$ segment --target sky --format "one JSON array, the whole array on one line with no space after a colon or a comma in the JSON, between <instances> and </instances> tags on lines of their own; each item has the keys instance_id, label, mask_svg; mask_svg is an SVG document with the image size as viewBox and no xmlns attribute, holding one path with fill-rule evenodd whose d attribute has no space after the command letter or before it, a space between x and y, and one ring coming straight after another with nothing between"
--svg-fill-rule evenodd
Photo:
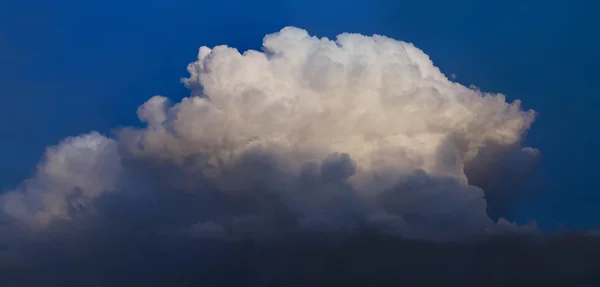
<instances>
[{"instance_id":1,"label":"sky","mask_svg":"<svg viewBox=\"0 0 600 287\"><path fill-rule=\"evenodd\" d=\"M356 1L202 1L132 0L82 1L0 0L0 281L19 286L116 285L131 282L165 285L179 279L180 286L241 286L252 280L258 286L316 285L313 280L359 282L454 283L472 286L546 281L550 283L600 282L591 262L600 260L598 237L583 233L556 238L537 236L558 227L579 230L600 230L600 186L596 178L600 141L597 88L600 42L594 36L600 27L599 6L591 1L478 1L472 0ZM241 54L217 45L261 51ZM235 241L244 238L281 239L270 241ZM464 246L440 243L461 239ZM337 43L308 36L337 38ZM324 263L330 277L320 271Z\"/></svg>"},{"instance_id":2,"label":"sky","mask_svg":"<svg viewBox=\"0 0 600 287\"><path fill-rule=\"evenodd\" d=\"M194 59L199 47L225 44L243 50L260 48L262 36L290 25L306 29L313 35L332 37L343 32L353 32L367 35L378 34L413 43L425 52L444 73L457 75L456 81L468 86L473 84L485 91L504 93L509 100L521 99L524 108L536 110L538 117L527 135L527 143L541 151L543 160L535 175L523 188L534 189L537 196L520 204L515 220L535 219L541 227L553 228L560 223L573 228L600 228L600 212L596 207L600 202L599 186L595 178L595 166L599 159L600 130L595 111L600 104L595 87L599 58L597 54L599 43L592 36L599 23L592 16L593 4L576 1L512 1L492 2L470 1L355 1L351 4L340 1L235 1L206 3L198 1L107 1L97 2L59 1L52 2L31 0L17 1L0 1L0 93L3 99L0 109L0 171L0 188L9 190L31 175L46 146L56 144L63 138L95 130L105 134L120 126L139 125L134 109L156 93L177 100L190 93L178 80L186 75L185 66Z\"/></svg>"}]
</instances>

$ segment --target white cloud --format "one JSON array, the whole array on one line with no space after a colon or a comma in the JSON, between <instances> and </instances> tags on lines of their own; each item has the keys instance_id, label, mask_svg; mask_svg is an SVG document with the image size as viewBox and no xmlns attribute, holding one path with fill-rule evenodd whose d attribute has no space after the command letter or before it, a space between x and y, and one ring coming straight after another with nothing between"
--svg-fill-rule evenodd
<instances>
[{"instance_id":1,"label":"white cloud","mask_svg":"<svg viewBox=\"0 0 600 287\"><path fill-rule=\"evenodd\" d=\"M85 208L88 204L105 192L113 191L117 187L118 179L121 168L116 142L94 132L82 136L67 138L58 145L47 148L44 159L40 162L33 177L23 182L19 188L4 194L0 198L0 205L2 210L10 215L35 225L45 226L55 219L68 219L81 208Z\"/></svg>"},{"instance_id":2,"label":"white cloud","mask_svg":"<svg viewBox=\"0 0 600 287\"><path fill-rule=\"evenodd\" d=\"M398 233L419 237L453 236L482 232L494 222L487 216L483 190L470 184L464 169L488 146L512 147L518 144L534 119L534 111L522 111L519 100L508 104L504 95L483 93L451 81L435 67L427 55L411 44L376 35L371 37L355 34L341 34L335 41L311 36L304 30L288 27L263 39L263 52L249 51L240 54L236 49L223 46L199 48L198 60L188 66L190 77L182 80L192 91L192 96L172 105L164 96L154 96L139 108L138 116L148 127L121 129L116 141L94 134L68 140L49 152L36 175L22 187L3 196L3 211L20 219L34 214L36 218L68 218L68 198L78 186L82 192L80 203L86 205L103 192L116 188L121 156L133 161L151 162L181 171L175 181L167 172L158 179L178 189L199 193L218 192L247 203L242 211L271 218L281 216L284 209L298 217L301 222L322 222L333 227L341 227L354 220L394 227ZM210 188L199 188L198 181L207 182ZM256 200L267 193L270 200ZM379 224L391 218L395 223ZM200 222L212 220L204 217Z\"/></svg>"}]
</instances>

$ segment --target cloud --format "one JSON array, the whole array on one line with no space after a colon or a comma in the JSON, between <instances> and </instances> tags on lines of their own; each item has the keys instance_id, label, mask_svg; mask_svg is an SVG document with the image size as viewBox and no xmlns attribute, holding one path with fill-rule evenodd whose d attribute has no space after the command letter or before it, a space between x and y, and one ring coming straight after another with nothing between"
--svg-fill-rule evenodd
<instances>
[{"instance_id":1,"label":"cloud","mask_svg":"<svg viewBox=\"0 0 600 287\"><path fill-rule=\"evenodd\" d=\"M47 148L44 159L39 163L34 176L23 182L21 186L13 191L3 194L0 200L0 207L6 214L35 226L45 226L54 220L71 218L75 213L84 209L92 202L104 193L114 191L117 187L119 174L121 170L120 159L117 149L117 143L113 140L105 137L95 132L83 136L67 138L58 145Z\"/></svg>"},{"instance_id":2,"label":"cloud","mask_svg":"<svg viewBox=\"0 0 600 287\"><path fill-rule=\"evenodd\" d=\"M47 149L33 175L17 187L0 194L0 286L137 286L224 286L399 285L429 285L454 283L462 286L507 285L540 282L563 286L600 282L591 262L600 261L597 234L542 235L534 222L521 226L506 219L513 205L529 195L517 188L533 173L540 161L540 151L521 144L535 117L535 112L523 110L519 101L507 102L503 94L485 93L473 86L467 88L450 80L435 67L426 54L411 44L376 35L340 34L335 41L312 36L303 30L289 27L264 38L262 51L239 52L226 46L200 48L197 60L188 66L190 76L182 80L192 94L176 104L161 96L152 97L136 111L144 126L120 128L112 137L94 132L69 138Z\"/></svg>"},{"instance_id":3,"label":"cloud","mask_svg":"<svg viewBox=\"0 0 600 287\"><path fill-rule=\"evenodd\" d=\"M92 237L84 241L56 241L42 245L29 245L29 254L35 257L20 257L22 261L0 267L0 285L7 286L127 286L135 285L162 286L173 284L180 286L361 286L372 284L379 286L415 285L490 286L519 286L541 284L552 286L596 286L600 281L595 264L600 258L600 245L597 237L577 235L549 238L542 244L516 238L498 237L469 244L445 244L417 241L401 240L396 237L374 236L363 234L342 240L326 240L293 236L284 240L231 242L202 238L169 240L155 236L122 237L117 240L109 240Z\"/></svg>"},{"instance_id":4,"label":"cloud","mask_svg":"<svg viewBox=\"0 0 600 287\"><path fill-rule=\"evenodd\" d=\"M192 95L175 104L162 96L155 96L140 106L137 113L144 126L121 128L112 139L94 132L68 139L48 149L35 174L19 187L2 194L0 207L7 219L42 232L77 228L104 230L119 230L130 233L151 231L205 237L236 237L278 235L298 230L339 233L354 232L366 228L410 238L441 240L462 238L512 226L503 222L499 225L488 215L486 198L500 198L532 171L538 158L537 150L519 147L535 116L535 112L522 110L519 100L509 103L503 94L484 93L451 81L436 67L425 53L411 44L376 35L342 34L333 40L311 36L305 30L287 27L264 38L262 52L250 50L243 53L227 46L201 47L196 61L188 65L189 77L182 80Z\"/></svg>"}]
</instances>

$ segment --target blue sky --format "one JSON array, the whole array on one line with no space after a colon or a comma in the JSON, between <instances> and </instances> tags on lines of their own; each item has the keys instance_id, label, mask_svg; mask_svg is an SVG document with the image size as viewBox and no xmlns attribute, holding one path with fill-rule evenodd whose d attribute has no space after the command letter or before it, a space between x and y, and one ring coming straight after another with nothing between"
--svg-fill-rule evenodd
<instances>
[{"instance_id":1,"label":"blue sky","mask_svg":"<svg viewBox=\"0 0 600 287\"><path fill-rule=\"evenodd\" d=\"M31 173L47 145L55 144L64 137L95 130L108 133L117 126L137 124L136 107L154 94L161 94L177 100L188 93L178 79L186 74L185 65L194 60L199 46L225 44L241 49L259 49L263 36L289 25L301 27L316 35L332 37L341 32L375 33L414 43L426 52L445 74L456 73L458 81L466 85L475 84L485 91L502 92L510 99L521 99L526 108L533 108L540 114L528 137L528 143L543 152L543 163L537 175L528 186L539 191L539 197L522 205L519 219L534 218L543 226L551 226L559 222L578 228L600 227L600 186L596 180L597 164L600 160L600 121L597 116L600 106L597 90L600 42L594 35L600 27L600 21L592 14L598 8L580 1L516 1L446 1L442 0L410 1L337 0L279 1L206 1L128 0L84 1L0 0L0 168L0 189L12 187Z\"/></svg>"}]
</instances>

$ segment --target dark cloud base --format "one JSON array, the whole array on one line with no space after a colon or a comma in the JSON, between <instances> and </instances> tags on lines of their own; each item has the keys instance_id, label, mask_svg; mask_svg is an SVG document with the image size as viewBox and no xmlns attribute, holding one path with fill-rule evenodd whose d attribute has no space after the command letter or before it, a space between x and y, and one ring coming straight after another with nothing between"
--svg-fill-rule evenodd
<instances>
[{"instance_id":1,"label":"dark cloud base","mask_svg":"<svg viewBox=\"0 0 600 287\"><path fill-rule=\"evenodd\" d=\"M600 238L581 234L573 234L543 239L543 242L513 237L496 237L466 244L409 241L391 237L364 234L341 240L298 238L265 242L252 241L230 242L212 240L168 239L157 236L52 242L29 247L29 260L0 268L0 286L12 287L43 286L219 286L600 286Z\"/></svg>"}]
</instances>

